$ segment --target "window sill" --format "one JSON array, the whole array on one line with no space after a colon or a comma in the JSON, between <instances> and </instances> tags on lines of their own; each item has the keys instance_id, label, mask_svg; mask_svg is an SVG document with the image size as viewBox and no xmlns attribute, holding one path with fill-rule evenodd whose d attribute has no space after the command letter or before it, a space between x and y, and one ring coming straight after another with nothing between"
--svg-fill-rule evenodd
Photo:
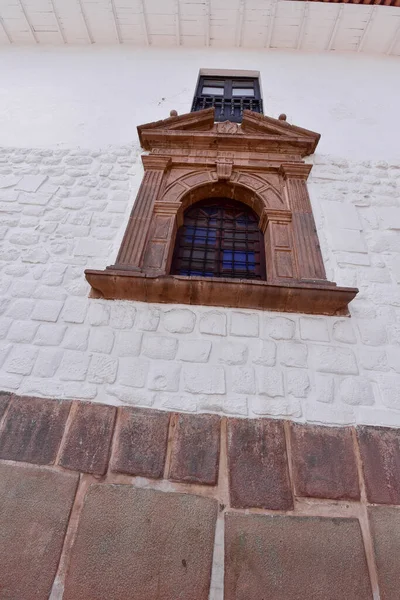
<instances>
[{"instance_id":1,"label":"window sill","mask_svg":"<svg viewBox=\"0 0 400 600\"><path fill-rule=\"evenodd\" d=\"M85 276L92 288L92 297L109 299L132 300L145 302L186 304L240 308L325 315L348 315L348 305L358 292L357 288L338 287L333 282L319 281L302 282L304 281L274 282L176 276L149 276L141 272L120 270L110 268L103 271L95 270L85 270Z\"/></svg>"}]
</instances>

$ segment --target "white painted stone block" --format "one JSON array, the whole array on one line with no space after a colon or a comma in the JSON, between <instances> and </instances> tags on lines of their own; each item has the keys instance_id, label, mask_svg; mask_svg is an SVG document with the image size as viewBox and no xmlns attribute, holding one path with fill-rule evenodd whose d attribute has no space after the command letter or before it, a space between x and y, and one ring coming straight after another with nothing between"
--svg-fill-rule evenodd
<instances>
[{"instance_id":1,"label":"white painted stone block","mask_svg":"<svg viewBox=\"0 0 400 600\"><path fill-rule=\"evenodd\" d=\"M298 398L306 398L310 391L310 383L308 375L305 370L297 369L289 369L287 372L287 393L294 396Z\"/></svg>"},{"instance_id":2,"label":"white painted stone block","mask_svg":"<svg viewBox=\"0 0 400 600\"><path fill-rule=\"evenodd\" d=\"M393 409L400 410L400 376L390 375L386 374L379 376L379 387L381 392L383 403L387 408Z\"/></svg>"},{"instance_id":3,"label":"white painted stone block","mask_svg":"<svg viewBox=\"0 0 400 600\"><path fill-rule=\"evenodd\" d=\"M348 252L353 253L367 253L367 248L364 239L359 231L352 230L346 229L332 229L330 232L333 248L335 250Z\"/></svg>"},{"instance_id":4,"label":"white painted stone block","mask_svg":"<svg viewBox=\"0 0 400 600\"><path fill-rule=\"evenodd\" d=\"M55 348L43 348L39 350L38 356L33 370L33 375L39 377L45 377L49 378L54 376L61 362L63 354L62 350Z\"/></svg>"},{"instance_id":5,"label":"white painted stone block","mask_svg":"<svg viewBox=\"0 0 400 600\"><path fill-rule=\"evenodd\" d=\"M171 309L164 313L163 322L164 328L168 331L172 333L191 333L194 328L196 320L195 314L191 311L187 309Z\"/></svg>"},{"instance_id":6,"label":"white painted stone block","mask_svg":"<svg viewBox=\"0 0 400 600\"><path fill-rule=\"evenodd\" d=\"M282 396L284 395L284 391L283 374L279 369L273 368L264 367L259 369L257 374L258 386L258 391L260 394L264 394L271 397Z\"/></svg>"},{"instance_id":7,"label":"white painted stone block","mask_svg":"<svg viewBox=\"0 0 400 600\"><path fill-rule=\"evenodd\" d=\"M30 343L33 339L37 331L39 324L34 322L20 321L13 321L8 332L7 339L12 342L25 343Z\"/></svg>"},{"instance_id":8,"label":"white painted stone block","mask_svg":"<svg viewBox=\"0 0 400 600\"><path fill-rule=\"evenodd\" d=\"M9 373L13 373L23 375L30 375L36 360L38 354L38 350L32 347L25 345L18 345L13 348L6 361L5 370Z\"/></svg>"},{"instance_id":9,"label":"white painted stone block","mask_svg":"<svg viewBox=\"0 0 400 600\"><path fill-rule=\"evenodd\" d=\"M88 381L92 383L97 383L101 384L110 383L114 383L117 374L118 364L118 360L114 359L107 355L101 354L93 354L90 363L88 374Z\"/></svg>"},{"instance_id":10,"label":"white painted stone block","mask_svg":"<svg viewBox=\"0 0 400 600\"><path fill-rule=\"evenodd\" d=\"M360 366L366 370L387 371L389 370L388 360L386 351L381 349L375 349L361 348L359 352L359 356Z\"/></svg>"},{"instance_id":11,"label":"white painted stone block","mask_svg":"<svg viewBox=\"0 0 400 600\"><path fill-rule=\"evenodd\" d=\"M111 396L116 398L119 401L123 403L130 404L134 406L141 406L148 407L152 406L153 402L153 398L151 393L144 390L137 391L132 387L127 387L123 385L113 385L106 388L107 397Z\"/></svg>"},{"instance_id":12,"label":"white painted stone block","mask_svg":"<svg viewBox=\"0 0 400 600\"><path fill-rule=\"evenodd\" d=\"M179 388L181 366L176 363L164 363L159 361L151 365L149 376L148 386L150 390L176 392Z\"/></svg>"},{"instance_id":13,"label":"white painted stone block","mask_svg":"<svg viewBox=\"0 0 400 600\"><path fill-rule=\"evenodd\" d=\"M347 229L362 230L362 226L360 220L356 207L350 204L342 202L327 201L329 202L324 202L322 207L325 215L327 228Z\"/></svg>"},{"instance_id":14,"label":"white painted stone block","mask_svg":"<svg viewBox=\"0 0 400 600\"><path fill-rule=\"evenodd\" d=\"M339 386L339 399L346 404L357 406L358 405L370 405L374 404L374 394L371 382L366 377L346 377L341 382Z\"/></svg>"},{"instance_id":15,"label":"white painted stone block","mask_svg":"<svg viewBox=\"0 0 400 600\"><path fill-rule=\"evenodd\" d=\"M258 396L253 398L251 401L251 411L256 415L278 417L291 417L298 418L302 416L302 410L300 400L293 398L290 399L286 398L272 398L263 396L263 397Z\"/></svg>"},{"instance_id":16,"label":"white painted stone block","mask_svg":"<svg viewBox=\"0 0 400 600\"><path fill-rule=\"evenodd\" d=\"M251 347L251 352L253 359L252 359L255 364L266 366L274 366L276 362L277 347L276 343L271 341L257 340Z\"/></svg>"},{"instance_id":17,"label":"white painted stone block","mask_svg":"<svg viewBox=\"0 0 400 600\"><path fill-rule=\"evenodd\" d=\"M206 340L188 340L184 339L179 342L179 352L178 350L177 360L181 360L185 362L194 362L205 363L208 361L210 354L212 345L210 341Z\"/></svg>"},{"instance_id":18,"label":"white painted stone block","mask_svg":"<svg viewBox=\"0 0 400 600\"><path fill-rule=\"evenodd\" d=\"M55 300L36 300L34 308L32 314L32 319L42 321L55 322L57 321L63 306L63 302Z\"/></svg>"},{"instance_id":19,"label":"white painted stone block","mask_svg":"<svg viewBox=\"0 0 400 600\"><path fill-rule=\"evenodd\" d=\"M88 307L88 302L87 298L71 297L66 299L61 317L63 321L70 323L83 323L85 319Z\"/></svg>"},{"instance_id":20,"label":"white painted stone block","mask_svg":"<svg viewBox=\"0 0 400 600\"><path fill-rule=\"evenodd\" d=\"M332 375L324 375L319 373L315 373L316 397L316 401L324 403L333 403L334 399L334 379Z\"/></svg>"},{"instance_id":21,"label":"white painted stone block","mask_svg":"<svg viewBox=\"0 0 400 600\"><path fill-rule=\"evenodd\" d=\"M111 307L110 316L110 327L117 329L128 329L132 327L135 318L136 310L131 304L126 302L127 303L121 304L113 303Z\"/></svg>"},{"instance_id":22,"label":"white painted stone block","mask_svg":"<svg viewBox=\"0 0 400 600\"><path fill-rule=\"evenodd\" d=\"M111 353L112 349L114 345L115 335L113 331L105 327L100 327L98 328L93 328L90 330L89 345L89 349L92 351L107 354ZM120 351L119 353L120 357L121 355ZM126 333L124 332L118 332L121 333Z\"/></svg>"},{"instance_id":23,"label":"white painted stone block","mask_svg":"<svg viewBox=\"0 0 400 600\"><path fill-rule=\"evenodd\" d=\"M381 207L379 214L379 219L381 220L383 229L387 229L400 230L400 209L397 205L397 207Z\"/></svg>"},{"instance_id":24,"label":"white painted stone block","mask_svg":"<svg viewBox=\"0 0 400 600\"><path fill-rule=\"evenodd\" d=\"M89 332L89 328L85 327L72 327L68 328L63 340L62 345L66 349L83 351L87 350L88 344Z\"/></svg>"},{"instance_id":25,"label":"white painted stone block","mask_svg":"<svg viewBox=\"0 0 400 600\"><path fill-rule=\"evenodd\" d=\"M203 314L200 319L199 324L199 329L201 333L209 334L212 335L225 336L227 332L227 321L226 314L222 312L218 311L210 311Z\"/></svg>"},{"instance_id":26,"label":"white painted stone block","mask_svg":"<svg viewBox=\"0 0 400 600\"><path fill-rule=\"evenodd\" d=\"M156 331L158 327L160 319L160 309L156 308L150 306L142 309L138 313L136 319L136 325L139 330L146 331Z\"/></svg>"},{"instance_id":27,"label":"white painted stone block","mask_svg":"<svg viewBox=\"0 0 400 600\"><path fill-rule=\"evenodd\" d=\"M393 346L386 349L388 363L391 369L398 373L400 373L400 346Z\"/></svg>"},{"instance_id":28,"label":"white painted stone block","mask_svg":"<svg viewBox=\"0 0 400 600\"><path fill-rule=\"evenodd\" d=\"M154 396L154 401L156 405L164 409L169 410L173 410L192 413L197 411L197 397L195 396L178 394L156 393Z\"/></svg>"},{"instance_id":29,"label":"white painted stone block","mask_svg":"<svg viewBox=\"0 0 400 600\"><path fill-rule=\"evenodd\" d=\"M59 346L63 339L67 328L65 325L61 325L53 323L40 323L34 342L35 345L44 346Z\"/></svg>"},{"instance_id":30,"label":"white painted stone block","mask_svg":"<svg viewBox=\"0 0 400 600\"><path fill-rule=\"evenodd\" d=\"M48 176L36 175L25 175L19 182L16 186L16 189L21 191L28 192L36 192L40 187L46 180Z\"/></svg>"},{"instance_id":31,"label":"white painted stone block","mask_svg":"<svg viewBox=\"0 0 400 600\"><path fill-rule=\"evenodd\" d=\"M63 356L61 364L58 371L58 376L61 380L70 381L84 381L87 374L89 363L89 356L83 352L68 350L66 350Z\"/></svg>"},{"instance_id":32,"label":"white painted stone block","mask_svg":"<svg viewBox=\"0 0 400 600\"><path fill-rule=\"evenodd\" d=\"M122 357L127 356L139 356L142 343L143 334L139 332L132 330L121 330L116 332L115 354Z\"/></svg>"},{"instance_id":33,"label":"white painted stone block","mask_svg":"<svg viewBox=\"0 0 400 600\"><path fill-rule=\"evenodd\" d=\"M313 345L315 344L309 346L309 354L310 366L316 370L329 373L346 374L358 374L358 369L356 359L353 351L347 348L338 347L323 345Z\"/></svg>"},{"instance_id":34,"label":"white painted stone block","mask_svg":"<svg viewBox=\"0 0 400 600\"><path fill-rule=\"evenodd\" d=\"M257 313L232 312L231 317L230 330L230 334L236 336L253 337L257 337L259 333L259 318Z\"/></svg>"},{"instance_id":35,"label":"white painted stone block","mask_svg":"<svg viewBox=\"0 0 400 600\"><path fill-rule=\"evenodd\" d=\"M307 362L308 350L307 345L302 343L296 342L282 342L279 346L280 363L286 366L293 367L307 367Z\"/></svg>"},{"instance_id":36,"label":"white painted stone block","mask_svg":"<svg viewBox=\"0 0 400 600\"><path fill-rule=\"evenodd\" d=\"M321 319L304 317L300 319L300 335L302 340L321 341L329 341L329 336L326 319Z\"/></svg>"},{"instance_id":37,"label":"white painted stone block","mask_svg":"<svg viewBox=\"0 0 400 600\"><path fill-rule=\"evenodd\" d=\"M149 368L149 361L141 358L128 357L126 358L119 358L118 383L127 386L139 388L145 387Z\"/></svg>"},{"instance_id":38,"label":"white painted stone block","mask_svg":"<svg viewBox=\"0 0 400 600\"><path fill-rule=\"evenodd\" d=\"M223 367L204 365L190 365L188 364L183 367L183 379L185 391L193 393L208 394L225 394L225 375Z\"/></svg>"},{"instance_id":39,"label":"white painted stone block","mask_svg":"<svg viewBox=\"0 0 400 600\"><path fill-rule=\"evenodd\" d=\"M246 363L248 355L248 346L245 344L234 342L226 342L222 342L218 344L217 348L218 362L229 365L242 365Z\"/></svg>"},{"instance_id":40,"label":"white painted stone block","mask_svg":"<svg viewBox=\"0 0 400 600\"><path fill-rule=\"evenodd\" d=\"M266 317L264 330L265 336L262 337L268 336L276 340L286 340L294 338L296 325L294 320L284 317Z\"/></svg>"},{"instance_id":41,"label":"white painted stone block","mask_svg":"<svg viewBox=\"0 0 400 600\"><path fill-rule=\"evenodd\" d=\"M177 339L165 336L146 334L145 333L142 345L142 354L150 358L156 359L171 360L175 358L178 347L178 343Z\"/></svg>"},{"instance_id":42,"label":"white painted stone block","mask_svg":"<svg viewBox=\"0 0 400 600\"><path fill-rule=\"evenodd\" d=\"M362 341L365 345L374 346L378 346L385 345L387 341L387 336L386 329L384 324L378 320L364 320L358 319L358 327L360 335Z\"/></svg>"},{"instance_id":43,"label":"white painted stone block","mask_svg":"<svg viewBox=\"0 0 400 600\"><path fill-rule=\"evenodd\" d=\"M232 369L232 391L239 394L256 394L255 376L254 369L251 367L236 367Z\"/></svg>"},{"instance_id":44,"label":"white painted stone block","mask_svg":"<svg viewBox=\"0 0 400 600\"><path fill-rule=\"evenodd\" d=\"M357 340L354 331L351 320L349 319L342 319L334 322L333 327L332 335L334 340L343 343L355 344Z\"/></svg>"},{"instance_id":45,"label":"white painted stone block","mask_svg":"<svg viewBox=\"0 0 400 600\"><path fill-rule=\"evenodd\" d=\"M88 310L89 317L89 321L90 325L97 326L104 325L108 325L110 316L110 305L106 305L105 303L95 303L91 302L89 305L89 312Z\"/></svg>"}]
</instances>

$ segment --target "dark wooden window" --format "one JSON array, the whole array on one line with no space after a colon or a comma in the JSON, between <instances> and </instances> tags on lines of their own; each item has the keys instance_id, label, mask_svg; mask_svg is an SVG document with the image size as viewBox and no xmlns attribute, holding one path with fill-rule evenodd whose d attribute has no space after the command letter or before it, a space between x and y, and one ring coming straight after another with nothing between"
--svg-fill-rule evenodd
<instances>
[{"instance_id":1,"label":"dark wooden window","mask_svg":"<svg viewBox=\"0 0 400 600\"><path fill-rule=\"evenodd\" d=\"M256 112L263 114L262 101L260 91L259 78L239 77L230 78L218 77L200 76L200 77L192 107L192 112L215 107L215 121L224 121L241 122L244 108Z\"/></svg>"},{"instance_id":2,"label":"dark wooden window","mask_svg":"<svg viewBox=\"0 0 400 600\"><path fill-rule=\"evenodd\" d=\"M263 235L258 226L258 216L247 206L238 202L222 198L213 198L206 201L199 202L187 209L184 215L184 223L178 230L175 247L171 273L180 275L209 277L221 277L247 279L266 279Z\"/></svg>"}]
</instances>

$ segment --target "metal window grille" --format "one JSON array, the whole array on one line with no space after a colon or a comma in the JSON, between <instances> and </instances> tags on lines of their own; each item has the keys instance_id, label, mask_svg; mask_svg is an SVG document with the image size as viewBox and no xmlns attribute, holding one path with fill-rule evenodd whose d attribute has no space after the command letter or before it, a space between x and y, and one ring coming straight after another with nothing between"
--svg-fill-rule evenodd
<instances>
[{"instance_id":1,"label":"metal window grille","mask_svg":"<svg viewBox=\"0 0 400 600\"><path fill-rule=\"evenodd\" d=\"M263 235L258 226L258 219L254 212L247 206L238 202L222 198L215 198L195 204L185 212L183 225L178 229L173 259L171 273L181 275L207 277L221 277L241 279L266 279L264 244Z\"/></svg>"},{"instance_id":2,"label":"metal window grille","mask_svg":"<svg viewBox=\"0 0 400 600\"><path fill-rule=\"evenodd\" d=\"M242 122L243 110L246 109L263 114L263 108L258 78L227 78L200 76L191 111L193 112L212 107L215 108L215 121L223 121Z\"/></svg>"}]
</instances>

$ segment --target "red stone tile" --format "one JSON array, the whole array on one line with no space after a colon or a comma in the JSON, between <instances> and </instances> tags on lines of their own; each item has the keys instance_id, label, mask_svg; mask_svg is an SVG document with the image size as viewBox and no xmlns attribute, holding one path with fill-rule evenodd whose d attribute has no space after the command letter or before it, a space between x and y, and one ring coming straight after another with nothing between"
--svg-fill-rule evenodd
<instances>
[{"instance_id":1,"label":"red stone tile","mask_svg":"<svg viewBox=\"0 0 400 600\"><path fill-rule=\"evenodd\" d=\"M247 419L228 419L228 468L231 506L237 508L262 508L274 510L287 510L293 508L293 500L290 486L287 462L286 446L283 423L279 421L264 419L251 420Z\"/></svg>"},{"instance_id":2,"label":"red stone tile","mask_svg":"<svg viewBox=\"0 0 400 600\"><path fill-rule=\"evenodd\" d=\"M225 520L225 600L372 600L371 588L359 521L355 519L323 518L319 517L298 517L275 515L257 515L227 514Z\"/></svg>"},{"instance_id":3,"label":"red stone tile","mask_svg":"<svg viewBox=\"0 0 400 600\"><path fill-rule=\"evenodd\" d=\"M127 485L115 485L97 484L91 487L86 497L68 570L63 600L208 600L214 540L214 534L218 503L214 500L187 494L166 493L152 490L137 489Z\"/></svg>"},{"instance_id":4,"label":"red stone tile","mask_svg":"<svg viewBox=\"0 0 400 600\"><path fill-rule=\"evenodd\" d=\"M66 468L93 474L102 475L106 472L107 468L116 410L114 407L91 403L77 402L72 409L72 420L63 442L59 464Z\"/></svg>"},{"instance_id":5,"label":"red stone tile","mask_svg":"<svg viewBox=\"0 0 400 600\"><path fill-rule=\"evenodd\" d=\"M10 401L10 394L6 392L0 392L0 419L2 418L5 412Z\"/></svg>"},{"instance_id":6,"label":"red stone tile","mask_svg":"<svg viewBox=\"0 0 400 600\"><path fill-rule=\"evenodd\" d=\"M0 464L0 597L4 600L48 600L60 557L65 533L79 477L75 474L62 473L35 466L15 466Z\"/></svg>"},{"instance_id":7,"label":"red stone tile","mask_svg":"<svg viewBox=\"0 0 400 600\"><path fill-rule=\"evenodd\" d=\"M175 481L216 485L218 477L218 471L220 427L220 418L215 415L187 415L179 414L177 417L171 455L169 478Z\"/></svg>"},{"instance_id":8,"label":"red stone tile","mask_svg":"<svg viewBox=\"0 0 400 600\"><path fill-rule=\"evenodd\" d=\"M112 471L153 478L161 478L163 474L168 435L169 413L144 409L120 408L118 412L113 455L111 461L111 467Z\"/></svg>"},{"instance_id":9,"label":"red stone tile","mask_svg":"<svg viewBox=\"0 0 400 600\"><path fill-rule=\"evenodd\" d=\"M357 427L357 433L363 466L366 487L367 497L370 502L380 504L400 504L400 430L378 427L365 427Z\"/></svg>"},{"instance_id":10,"label":"red stone tile","mask_svg":"<svg viewBox=\"0 0 400 600\"><path fill-rule=\"evenodd\" d=\"M0 458L39 464L54 464L64 430L65 425L71 406L70 402L28 397L13 397L4 424L3 430L0 436Z\"/></svg>"},{"instance_id":11,"label":"red stone tile","mask_svg":"<svg viewBox=\"0 0 400 600\"><path fill-rule=\"evenodd\" d=\"M297 496L333 499L343 499L356 500L360 498L358 475L352 435L352 430L348 428L339 428L292 424L291 433L293 477L295 486L295 492Z\"/></svg>"},{"instance_id":12,"label":"red stone tile","mask_svg":"<svg viewBox=\"0 0 400 600\"><path fill-rule=\"evenodd\" d=\"M400 595L399 590L399 567L400 545L400 508L378 507L371 507L368 510L378 575L378 580L380 595L380 600L398 600Z\"/></svg>"}]
</instances>

